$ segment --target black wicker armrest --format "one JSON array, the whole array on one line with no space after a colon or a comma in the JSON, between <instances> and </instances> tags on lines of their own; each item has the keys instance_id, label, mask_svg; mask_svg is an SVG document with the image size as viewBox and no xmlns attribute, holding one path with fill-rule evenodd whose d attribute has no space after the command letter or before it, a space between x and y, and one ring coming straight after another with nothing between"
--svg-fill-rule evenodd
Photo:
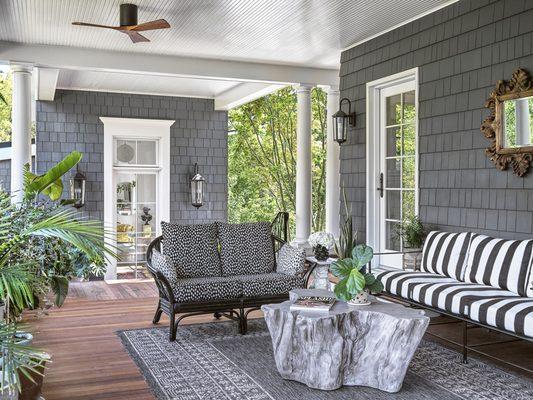
<instances>
[{"instance_id":1,"label":"black wicker armrest","mask_svg":"<svg viewBox=\"0 0 533 400\"><path fill-rule=\"evenodd\" d=\"M146 255L147 263L147 268L150 273L153 277L159 292L159 296L173 304L175 301L173 294L172 288L170 284L166 278L161 272L154 269L152 265L152 255L153 249L161 250L161 246L162 236L159 236L152 241L149 245L147 249Z\"/></svg>"}]
</instances>

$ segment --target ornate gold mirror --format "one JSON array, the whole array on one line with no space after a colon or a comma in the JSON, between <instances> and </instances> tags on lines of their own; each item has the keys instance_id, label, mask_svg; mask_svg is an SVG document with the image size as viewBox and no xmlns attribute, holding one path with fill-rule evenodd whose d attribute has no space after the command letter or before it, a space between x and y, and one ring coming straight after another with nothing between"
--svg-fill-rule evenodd
<instances>
[{"instance_id":1,"label":"ornate gold mirror","mask_svg":"<svg viewBox=\"0 0 533 400\"><path fill-rule=\"evenodd\" d=\"M491 110L490 116L485 119L480 128L486 138L492 141L491 145L486 150L487 154L499 170L505 170L510 165L517 176L524 176L533 162L533 82L528 72L520 68L514 72L510 81L499 80L484 106Z\"/></svg>"}]
</instances>

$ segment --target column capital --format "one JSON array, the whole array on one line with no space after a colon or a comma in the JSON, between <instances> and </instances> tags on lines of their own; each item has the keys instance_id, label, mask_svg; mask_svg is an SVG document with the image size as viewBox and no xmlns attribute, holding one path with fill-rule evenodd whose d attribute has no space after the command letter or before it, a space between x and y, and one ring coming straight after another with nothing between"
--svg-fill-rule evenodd
<instances>
[{"instance_id":1,"label":"column capital","mask_svg":"<svg viewBox=\"0 0 533 400\"><path fill-rule=\"evenodd\" d=\"M297 93L300 92L310 92L310 90L316 85L310 84L301 83L293 85L293 86Z\"/></svg>"},{"instance_id":2,"label":"column capital","mask_svg":"<svg viewBox=\"0 0 533 400\"><path fill-rule=\"evenodd\" d=\"M325 86L326 92L327 94L338 95L340 95L339 85L331 85L326 87Z\"/></svg>"},{"instance_id":3,"label":"column capital","mask_svg":"<svg viewBox=\"0 0 533 400\"><path fill-rule=\"evenodd\" d=\"M21 62L11 62L10 64L10 68L13 73L19 72L26 73L32 73L33 68L33 64L29 63Z\"/></svg>"}]
</instances>

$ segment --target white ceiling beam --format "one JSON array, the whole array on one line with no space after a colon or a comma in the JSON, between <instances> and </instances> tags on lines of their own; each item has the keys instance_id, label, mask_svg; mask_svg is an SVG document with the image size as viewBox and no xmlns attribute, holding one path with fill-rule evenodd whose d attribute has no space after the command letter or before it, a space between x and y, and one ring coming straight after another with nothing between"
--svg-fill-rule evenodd
<instances>
[{"instance_id":1,"label":"white ceiling beam","mask_svg":"<svg viewBox=\"0 0 533 400\"><path fill-rule=\"evenodd\" d=\"M221 93L215 97L215 110L228 110L239 106L269 94L286 86L287 85L254 82L248 82L240 84Z\"/></svg>"},{"instance_id":2,"label":"white ceiling beam","mask_svg":"<svg viewBox=\"0 0 533 400\"><path fill-rule=\"evenodd\" d=\"M189 57L122 52L62 46L23 44L12 42L0 41L0 60L21 61L30 62L37 66L102 71L116 71L145 74L154 74L224 80L234 80L252 82L266 82L287 84L296 83L304 83L320 85L338 84L338 70L334 69L311 68L287 65L268 64L239 61L195 58Z\"/></svg>"},{"instance_id":3,"label":"white ceiling beam","mask_svg":"<svg viewBox=\"0 0 533 400\"><path fill-rule=\"evenodd\" d=\"M54 100L55 94L56 89L60 70L57 68L47 68L40 67L36 69L35 78L36 76L36 100L52 101Z\"/></svg>"}]
</instances>

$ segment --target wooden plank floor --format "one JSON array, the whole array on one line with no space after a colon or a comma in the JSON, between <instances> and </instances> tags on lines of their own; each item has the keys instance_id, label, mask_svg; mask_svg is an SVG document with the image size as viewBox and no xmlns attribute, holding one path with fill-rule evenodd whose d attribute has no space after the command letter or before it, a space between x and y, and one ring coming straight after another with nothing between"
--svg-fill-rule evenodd
<instances>
[{"instance_id":1,"label":"wooden plank floor","mask_svg":"<svg viewBox=\"0 0 533 400\"><path fill-rule=\"evenodd\" d=\"M120 282L111 284L98 282L72 283L66 303L61 309L52 309L47 316L36 318L34 313L26 313L25 319L35 336L35 344L49 352L54 360L46 372L43 394L47 400L62 399L74 400L83 399L154 399L136 366L124 350L120 341L116 334L118 330L150 327L156 303L156 290L153 282ZM508 369L514 369L509 363L533 369L533 344L521 341L500 345L487 345L482 348L508 363L496 363ZM461 332L460 324L450 324L430 327L429 331L435 334L459 341ZM470 334L470 343L488 343L496 340L511 339L504 335L491 334L481 329L473 329ZM194 323L214 321L210 315L186 318L183 323ZM164 315L160 323L165 327L169 320Z\"/></svg>"}]
</instances>

